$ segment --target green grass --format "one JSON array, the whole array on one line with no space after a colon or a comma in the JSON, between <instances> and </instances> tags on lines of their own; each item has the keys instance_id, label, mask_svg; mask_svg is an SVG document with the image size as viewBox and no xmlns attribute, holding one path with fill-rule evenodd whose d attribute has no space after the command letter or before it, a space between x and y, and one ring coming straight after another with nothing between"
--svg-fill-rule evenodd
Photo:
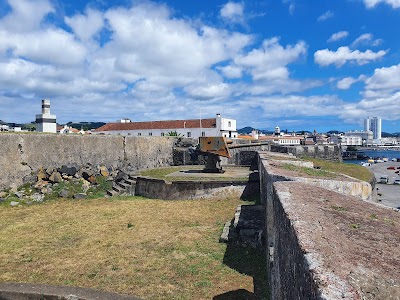
<instances>
[{"instance_id":1,"label":"green grass","mask_svg":"<svg viewBox=\"0 0 400 300\"><path fill-rule=\"evenodd\" d=\"M183 177L175 176L167 176L173 173L177 172L181 170L202 170L205 166L176 166L178 167L159 168L142 171L138 175L170 181L227 181L231 180L238 181L248 181L248 177L232 178L234 177L225 177L218 174L218 176L203 176L205 177L199 176L181 176Z\"/></svg>"},{"instance_id":2,"label":"green grass","mask_svg":"<svg viewBox=\"0 0 400 300\"><path fill-rule=\"evenodd\" d=\"M319 159L309 158L302 158L304 160L310 161L314 163L314 167L319 167L323 170L331 172L339 173L344 174L363 181L370 182L374 179L374 175L371 171L364 167L358 165L352 164L348 164L336 162L332 162Z\"/></svg>"},{"instance_id":3,"label":"green grass","mask_svg":"<svg viewBox=\"0 0 400 300\"><path fill-rule=\"evenodd\" d=\"M334 174L325 170L319 169L310 168L298 166L286 163L282 166L283 169L297 172L311 176L316 177L323 177L334 178L338 176Z\"/></svg>"},{"instance_id":4,"label":"green grass","mask_svg":"<svg viewBox=\"0 0 400 300\"><path fill-rule=\"evenodd\" d=\"M138 296L145 299L212 299L225 293L243 289L253 293L253 282L266 284L265 269L265 255L253 253L242 247L234 249L218 242L224 223L233 217L237 205L246 203L236 198L181 201L164 201L135 197L115 198L106 199L88 199L81 201L60 200L45 202L38 205L15 208L0 207L0 281L79 286Z\"/></svg>"}]
</instances>

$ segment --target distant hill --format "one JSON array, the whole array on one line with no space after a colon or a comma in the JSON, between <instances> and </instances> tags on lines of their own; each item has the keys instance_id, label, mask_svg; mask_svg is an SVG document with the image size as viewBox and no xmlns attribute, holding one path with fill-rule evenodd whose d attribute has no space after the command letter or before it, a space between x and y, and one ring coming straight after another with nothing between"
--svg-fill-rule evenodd
<instances>
[{"instance_id":1,"label":"distant hill","mask_svg":"<svg viewBox=\"0 0 400 300\"><path fill-rule=\"evenodd\" d=\"M89 130L96 129L106 124L107 123L101 122L68 122L67 125L76 129L81 130L81 129L85 130Z\"/></svg>"},{"instance_id":2,"label":"distant hill","mask_svg":"<svg viewBox=\"0 0 400 300\"><path fill-rule=\"evenodd\" d=\"M273 131L264 130L260 129L256 129L249 126L242 128L237 130L239 134L251 134L253 130L255 130L259 131L259 132L264 134L269 135L273 133Z\"/></svg>"},{"instance_id":3,"label":"distant hill","mask_svg":"<svg viewBox=\"0 0 400 300\"><path fill-rule=\"evenodd\" d=\"M382 132L382 137L400 137L400 133L390 133Z\"/></svg>"}]
</instances>

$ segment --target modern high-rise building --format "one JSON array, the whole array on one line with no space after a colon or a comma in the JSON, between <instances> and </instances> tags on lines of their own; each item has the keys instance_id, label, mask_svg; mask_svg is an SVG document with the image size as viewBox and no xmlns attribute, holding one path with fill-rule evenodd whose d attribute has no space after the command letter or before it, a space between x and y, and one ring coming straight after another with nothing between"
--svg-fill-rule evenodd
<instances>
[{"instance_id":1,"label":"modern high-rise building","mask_svg":"<svg viewBox=\"0 0 400 300\"><path fill-rule=\"evenodd\" d=\"M364 130L367 131L369 131L368 130L373 132L373 139L376 140L380 140L381 138L382 127L381 124L381 118L379 117L369 117L365 119L364 120Z\"/></svg>"}]
</instances>

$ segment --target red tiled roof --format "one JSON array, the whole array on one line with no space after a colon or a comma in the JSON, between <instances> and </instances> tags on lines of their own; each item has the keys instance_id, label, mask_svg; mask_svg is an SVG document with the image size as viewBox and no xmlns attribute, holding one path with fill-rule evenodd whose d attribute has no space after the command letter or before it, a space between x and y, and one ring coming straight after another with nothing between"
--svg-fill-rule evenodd
<instances>
[{"instance_id":1,"label":"red tiled roof","mask_svg":"<svg viewBox=\"0 0 400 300\"><path fill-rule=\"evenodd\" d=\"M200 119L195 119L193 120L171 120L161 121L141 122L119 123L108 123L96 129L95 132L110 131L135 130L160 129L168 129L191 128L200 128ZM201 128L216 128L216 118L211 119L201 119Z\"/></svg>"}]
</instances>

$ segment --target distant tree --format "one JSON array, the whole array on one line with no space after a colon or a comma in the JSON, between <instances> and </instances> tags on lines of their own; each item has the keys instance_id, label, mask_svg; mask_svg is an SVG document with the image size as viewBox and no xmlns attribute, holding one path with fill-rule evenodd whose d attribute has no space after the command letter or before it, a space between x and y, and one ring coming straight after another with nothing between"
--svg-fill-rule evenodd
<instances>
[{"instance_id":1,"label":"distant tree","mask_svg":"<svg viewBox=\"0 0 400 300\"><path fill-rule=\"evenodd\" d=\"M347 151L358 151L358 149L354 146L348 146L346 150Z\"/></svg>"},{"instance_id":2,"label":"distant tree","mask_svg":"<svg viewBox=\"0 0 400 300\"><path fill-rule=\"evenodd\" d=\"M166 136L183 136L179 133L177 133L177 131L171 131L167 133Z\"/></svg>"}]
</instances>

